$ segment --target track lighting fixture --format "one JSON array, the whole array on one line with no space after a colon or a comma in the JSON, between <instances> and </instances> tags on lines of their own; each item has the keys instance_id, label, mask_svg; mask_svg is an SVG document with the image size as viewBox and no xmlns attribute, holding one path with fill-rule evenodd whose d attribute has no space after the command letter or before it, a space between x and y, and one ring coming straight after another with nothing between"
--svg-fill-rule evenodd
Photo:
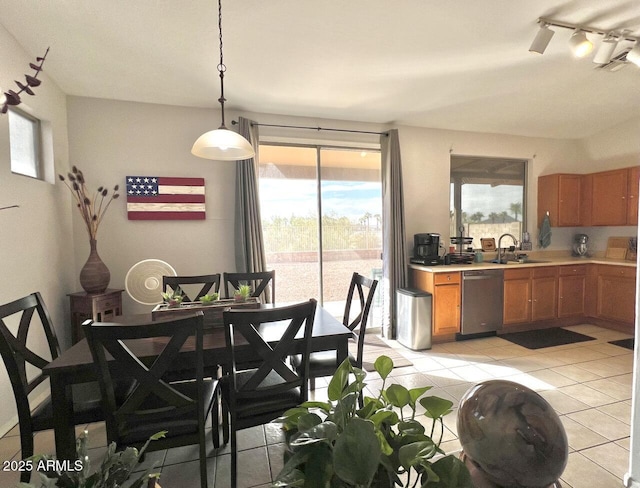
<instances>
[{"instance_id":1,"label":"track lighting fixture","mask_svg":"<svg viewBox=\"0 0 640 488\"><path fill-rule=\"evenodd\" d=\"M593 59L593 62L597 64L605 64L610 62L614 52L618 44L619 40L613 33L610 33L602 40L599 48L596 54Z\"/></svg>"},{"instance_id":2,"label":"track lighting fixture","mask_svg":"<svg viewBox=\"0 0 640 488\"><path fill-rule=\"evenodd\" d=\"M555 32L549 29L547 23L542 23L539 30L530 47L528 51L543 54L547 47Z\"/></svg>"},{"instance_id":3,"label":"track lighting fixture","mask_svg":"<svg viewBox=\"0 0 640 488\"><path fill-rule=\"evenodd\" d=\"M593 44L587 37L585 32L581 30L576 29L572 35L569 41L570 46L574 55L581 58L586 56L591 52L593 48Z\"/></svg>"},{"instance_id":4,"label":"track lighting fixture","mask_svg":"<svg viewBox=\"0 0 640 488\"><path fill-rule=\"evenodd\" d=\"M529 49L532 52L543 54L554 34L550 27L558 27L574 31L569 40L570 47L575 57L584 57L591 53L594 47L594 42L588 38L586 34L604 36L592 61L600 66L611 62L615 55L616 48L620 46L627 49L621 45L631 42L636 44L626 56L626 60L640 66L640 38L629 34L628 30L616 31L607 31L582 25L578 25L546 18L539 18L537 22L540 27Z\"/></svg>"},{"instance_id":5,"label":"track lighting fixture","mask_svg":"<svg viewBox=\"0 0 640 488\"><path fill-rule=\"evenodd\" d=\"M636 43L634 47L627 53L626 57L627 61L629 61L640 67L640 41L636 41Z\"/></svg>"}]
</instances>

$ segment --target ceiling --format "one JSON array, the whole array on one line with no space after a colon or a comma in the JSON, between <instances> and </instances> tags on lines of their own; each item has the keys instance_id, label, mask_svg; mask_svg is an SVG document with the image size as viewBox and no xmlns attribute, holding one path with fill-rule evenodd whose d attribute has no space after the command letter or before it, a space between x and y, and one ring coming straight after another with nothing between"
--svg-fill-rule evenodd
<instances>
[{"instance_id":1,"label":"ceiling","mask_svg":"<svg viewBox=\"0 0 640 488\"><path fill-rule=\"evenodd\" d=\"M637 116L640 108L640 69L630 63L616 73L596 69L590 58L573 59L566 44L572 31L559 28L543 56L527 52L538 29L536 21L540 16L606 30L625 28L640 37L640 0L460 0L452 3L439 0L349 0L223 0L223 24L226 106L230 109L262 113L553 138L584 138ZM68 95L198 107L218 107L219 83L216 68L218 62L217 3L213 0L66 0L50 1L0 0L0 22L33 58L51 47L44 69Z\"/></svg>"}]
</instances>

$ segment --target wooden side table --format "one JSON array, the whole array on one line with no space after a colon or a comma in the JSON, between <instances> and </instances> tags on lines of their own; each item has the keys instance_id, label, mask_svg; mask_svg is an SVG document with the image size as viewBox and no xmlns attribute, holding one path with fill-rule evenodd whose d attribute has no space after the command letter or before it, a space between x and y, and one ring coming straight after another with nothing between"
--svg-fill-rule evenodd
<instances>
[{"instance_id":1,"label":"wooden side table","mask_svg":"<svg viewBox=\"0 0 640 488\"><path fill-rule=\"evenodd\" d=\"M68 294L70 298L70 310L72 326L72 341L73 345L84 337L81 326L84 321L88 319L92 319L99 322L113 320L115 316L122 315L122 289L108 289L100 294L88 294L85 292L79 292Z\"/></svg>"}]
</instances>

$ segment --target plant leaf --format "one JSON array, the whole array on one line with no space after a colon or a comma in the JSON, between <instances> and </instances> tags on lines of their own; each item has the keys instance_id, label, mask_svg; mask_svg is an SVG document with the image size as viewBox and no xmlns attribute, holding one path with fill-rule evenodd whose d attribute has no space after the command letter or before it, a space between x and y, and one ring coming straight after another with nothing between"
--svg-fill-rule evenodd
<instances>
[{"instance_id":1,"label":"plant leaf","mask_svg":"<svg viewBox=\"0 0 640 488\"><path fill-rule=\"evenodd\" d=\"M336 441L333 452L333 461L335 473L344 481L356 485L368 486L376 471L380 462L381 448L372 422L365 419L353 418L346 426L342 434Z\"/></svg>"},{"instance_id":2,"label":"plant leaf","mask_svg":"<svg viewBox=\"0 0 640 488\"><path fill-rule=\"evenodd\" d=\"M35 94L28 85L25 85L20 82L16 80L15 79L15 83L19 86L21 90L26 92L28 94L33 96Z\"/></svg>"},{"instance_id":3,"label":"plant leaf","mask_svg":"<svg viewBox=\"0 0 640 488\"><path fill-rule=\"evenodd\" d=\"M376 371L381 377L383 380L387 378L391 371L393 370L394 364L391 358L387 356L383 355L377 358L374 363L374 367Z\"/></svg>"},{"instance_id":4,"label":"plant leaf","mask_svg":"<svg viewBox=\"0 0 640 488\"><path fill-rule=\"evenodd\" d=\"M430 488L472 488L473 486L470 474L464 463L459 459L452 455L448 455L431 464L431 470L437 475L439 479L432 482L430 478L424 486Z\"/></svg>"},{"instance_id":5,"label":"plant leaf","mask_svg":"<svg viewBox=\"0 0 640 488\"><path fill-rule=\"evenodd\" d=\"M420 403L425 409L425 415L433 419L437 419L444 416L451 412L451 407L453 406L453 402L436 396L431 396L420 399Z\"/></svg>"},{"instance_id":6,"label":"plant leaf","mask_svg":"<svg viewBox=\"0 0 640 488\"><path fill-rule=\"evenodd\" d=\"M429 439L424 441L416 442L401 446L398 452L398 455L400 463L405 469L409 470L410 468L420 466L424 460L431 458L436 452L436 447L433 441Z\"/></svg>"},{"instance_id":7,"label":"plant leaf","mask_svg":"<svg viewBox=\"0 0 640 488\"><path fill-rule=\"evenodd\" d=\"M411 399L408 390L404 386L397 384L393 384L388 387L386 391L386 396L389 401L393 406L401 408L409 404Z\"/></svg>"},{"instance_id":8,"label":"plant leaf","mask_svg":"<svg viewBox=\"0 0 640 488\"><path fill-rule=\"evenodd\" d=\"M351 372L352 367L347 357L336 370L330 381L328 388L328 399L332 401L337 401L342 397L344 389L348 382L350 372Z\"/></svg>"},{"instance_id":9,"label":"plant leaf","mask_svg":"<svg viewBox=\"0 0 640 488\"><path fill-rule=\"evenodd\" d=\"M42 81L33 76L29 75L25 75L26 80L29 86L36 87L40 85Z\"/></svg>"},{"instance_id":10,"label":"plant leaf","mask_svg":"<svg viewBox=\"0 0 640 488\"><path fill-rule=\"evenodd\" d=\"M423 435L425 433L425 429L423 425L419 422L415 420L408 420L410 421L399 422L398 427L399 430L402 434L415 436L419 435Z\"/></svg>"},{"instance_id":11,"label":"plant leaf","mask_svg":"<svg viewBox=\"0 0 640 488\"><path fill-rule=\"evenodd\" d=\"M414 388L409 390L409 396L410 394L411 402L410 400L411 405L415 406L416 401L425 393L433 387L431 386L426 386L424 387Z\"/></svg>"},{"instance_id":12,"label":"plant leaf","mask_svg":"<svg viewBox=\"0 0 640 488\"><path fill-rule=\"evenodd\" d=\"M7 90L4 94L6 98L5 104L10 105L16 105L20 104L20 99L19 95L15 92L11 90Z\"/></svg>"},{"instance_id":13,"label":"plant leaf","mask_svg":"<svg viewBox=\"0 0 640 488\"><path fill-rule=\"evenodd\" d=\"M298 419L298 429L300 432L304 432L308 430L321 423L322 420L317 414L309 413L305 415L301 415Z\"/></svg>"}]
</instances>

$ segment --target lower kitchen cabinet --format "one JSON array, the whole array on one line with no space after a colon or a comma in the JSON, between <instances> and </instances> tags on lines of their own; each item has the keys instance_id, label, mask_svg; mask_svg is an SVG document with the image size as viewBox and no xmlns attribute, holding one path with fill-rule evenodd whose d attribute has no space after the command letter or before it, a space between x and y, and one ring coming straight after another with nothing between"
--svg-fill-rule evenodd
<instances>
[{"instance_id":1,"label":"lower kitchen cabinet","mask_svg":"<svg viewBox=\"0 0 640 488\"><path fill-rule=\"evenodd\" d=\"M504 284L503 321L504 325L524 323L531 321L531 278L529 269L508 270L508 269L504 271Z\"/></svg>"},{"instance_id":2,"label":"lower kitchen cabinet","mask_svg":"<svg viewBox=\"0 0 640 488\"><path fill-rule=\"evenodd\" d=\"M504 273L504 298L503 321L504 325L518 324L557 318L557 266L516 269L506 269Z\"/></svg>"},{"instance_id":3,"label":"lower kitchen cabinet","mask_svg":"<svg viewBox=\"0 0 640 488\"><path fill-rule=\"evenodd\" d=\"M411 287L432 293L432 333L434 337L443 336L449 336L454 334L460 332L461 314L461 272L441 273L435 273L421 270L411 269L410 276Z\"/></svg>"},{"instance_id":4,"label":"lower kitchen cabinet","mask_svg":"<svg viewBox=\"0 0 640 488\"><path fill-rule=\"evenodd\" d=\"M559 266L558 289L558 318L585 315L585 299L587 275L587 265L578 265L574 266Z\"/></svg>"},{"instance_id":5,"label":"lower kitchen cabinet","mask_svg":"<svg viewBox=\"0 0 640 488\"><path fill-rule=\"evenodd\" d=\"M605 265L597 265L597 293L596 316L599 318L612 320L628 324L633 325L635 321L635 311L636 299L635 295L636 269L632 267L613 266Z\"/></svg>"}]
</instances>

